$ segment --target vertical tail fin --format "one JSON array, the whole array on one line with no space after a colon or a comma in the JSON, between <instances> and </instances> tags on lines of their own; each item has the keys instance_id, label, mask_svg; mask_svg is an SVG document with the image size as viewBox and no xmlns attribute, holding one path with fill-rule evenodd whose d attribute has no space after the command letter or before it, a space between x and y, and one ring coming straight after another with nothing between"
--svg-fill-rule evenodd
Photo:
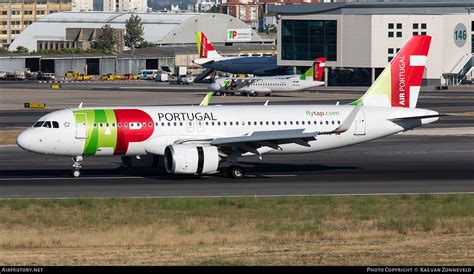
<instances>
[{"instance_id":1,"label":"vertical tail fin","mask_svg":"<svg viewBox=\"0 0 474 274\"><path fill-rule=\"evenodd\" d=\"M321 81L323 76L324 67L325 67L326 58L322 57L318 58L316 58L314 63L313 64L305 73L300 76L300 80L305 80L308 78L307 77L312 79L314 81Z\"/></svg>"},{"instance_id":2,"label":"vertical tail fin","mask_svg":"<svg viewBox=\"0 0 474 274\"><path fill-rule=\"evenodd\" d=\"M196 40L198 51L199 58L206 58L210 59L217 58L221 57L217 52L211 42L207 39L206 35L202 32L197 32L195 33L196 37Z\"/></svg>"},{"instance_id":3,"label":"vertical tail fin","mask_svg":"<svg viewBox=\"0 0 474 274\"><path fill-rule=\"evenodd\" d=\"M355 105L362 104L366 106L405 107L413 108L416 107L422 79L429 49L431 40L431 36L423 35L418 36L413 36L396 55L364 95L364 96L350 104Z\"/></svg>"}]
</instances>

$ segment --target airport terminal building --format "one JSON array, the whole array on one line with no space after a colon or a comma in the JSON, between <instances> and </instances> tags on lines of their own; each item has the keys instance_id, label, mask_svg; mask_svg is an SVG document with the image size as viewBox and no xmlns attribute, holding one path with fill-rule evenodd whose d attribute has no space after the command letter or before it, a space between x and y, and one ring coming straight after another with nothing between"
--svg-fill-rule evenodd
<instances>
[{"instance_id":1,"label":"airport terminal building","mask_svg":"<svg viewBox=\"0 0 474 274\"><path fill-rule=\"evenodd\" d=\"M356 3L335 3L274 6L270 9L278 14L278 64L286 66L309 66L314 58L325 56L327 61L329 85L370 85L408 39L414 35L432 35L432 41L424 77L426 84L459 84L473 78L474 27L474 3L470 1L452 1L444 3L438 2Z\"/></svg>"}]
</instances>

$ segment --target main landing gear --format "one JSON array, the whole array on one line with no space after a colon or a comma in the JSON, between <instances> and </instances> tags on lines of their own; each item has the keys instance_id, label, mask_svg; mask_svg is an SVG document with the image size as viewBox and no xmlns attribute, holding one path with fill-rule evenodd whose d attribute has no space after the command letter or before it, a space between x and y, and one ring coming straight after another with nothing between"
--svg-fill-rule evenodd
<instances>
[{"instance_id":1,"label":"main landing gear","mask_svg":"<svg viewBox=\"0 0 474 274\"><path fill-rule=\"evenodd\" d=\"M72 167L73 167L71 174L72 177L76 178L80 177L81 174L80 169L82 168L82 164L83 158L82 156L76 156L78 157L73 157L72 159L74 163Z\"/></svg>"},{"instance_id":2,"label":"main landing gear","mask_svg":"<svg viewBox=\"0 0 474 274\"><path fill-rule=\"evenodd\" d=\"M239 179L244 177L244 174L243 167L239 165L231 165L227 170L228 177L236 179Z\"/></svg>"}]
</instances>

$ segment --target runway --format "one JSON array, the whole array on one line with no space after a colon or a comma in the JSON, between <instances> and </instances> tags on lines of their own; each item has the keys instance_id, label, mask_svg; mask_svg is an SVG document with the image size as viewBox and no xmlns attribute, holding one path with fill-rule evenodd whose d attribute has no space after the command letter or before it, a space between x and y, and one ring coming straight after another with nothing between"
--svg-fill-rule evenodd
<instances>
[{"instance_id":1,"label":"runway","mask_svg":"<svg viewBox=\"0 0 474 274\"><path fill-rule=\"evenodd\" d=\"M398 135L362 144L329 151L308 154L264 156L263 161L253 158L245 159L243 163L246 171L246 178L238 180L226 178L224 166L220 173L205 177L183 176L168 176L154 169L140 168L126 170L119 168L119 158L85 158L82 178L74 179L69 177L71 161L67 158L36 155L22 151L14 146L0 147L0 198L21 197L146 197L195 196L248 196L283 195L373 194L414 193L474 193L474 139L470 136L404 136Z\"/></svg>"}]
</instances>

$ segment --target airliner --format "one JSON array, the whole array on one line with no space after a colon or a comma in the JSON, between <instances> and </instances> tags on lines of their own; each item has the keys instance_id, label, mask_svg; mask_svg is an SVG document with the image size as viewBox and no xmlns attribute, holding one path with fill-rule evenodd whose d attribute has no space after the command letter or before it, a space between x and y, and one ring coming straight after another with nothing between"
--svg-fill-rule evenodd
<instances>
[{"instance_id":1,"label":"airliner","mask_svg":"<svg viewBox=\"0 0 474 274\"><path fill-rule=\"evenodd\" d=\"M209 88L214 91L216 95L220 95L220 93L225 93L234 94L239 91L241 95L248 95L257 96L262 93L266 96L270 96L272 92L293 92L308 89L312 87L324 85L324 81L321 82L326 59L324 58L316 58L314 64L304 73L300 75L276 76L254 77L237 78L233 77L218 78L213 83L209 85Z\"/></svg>"},{"instance_id":2,"label":"airliner","mask_svg":"<svg viewBox=\"0 0 474 274\"><path fill-rule=\"evenodd\" d=\"M199 58L192 61L195 62L194 63L209 69L236 74L251 74L259 76L268 76L286 74L290 71L288 67L278 66L277 63L277 58L273 56L250 56L228 57L224 57L219 54L203 32L195 32Z\"/></svg>"},{"instance_id":3,"label":"airliner","mask_svg":"<svg viewBox=\"0 0 474 274\"><path fill-rule=\"evenodd\" d=\"M218 172L220 163L227 162L231 164L227 170L228 176L232 178L242 178L245 172L239 162L242 157L253 156L261 159L268 154L297 153L315 152L349 146L392 135L437 121L442 114L432 110L416 108L423 73L432 36L420 35L410 39L361 98L347 105L230 105L168 106L77 108L58 110L41 117L32 127L25 130L17 138L17 145L25 150L41 154L73 157L72 177L80 177L84 156L120 156L124 165L133 157L163 157L164 167L169 174L212 174Z\"/></svg>"}]
</instances>

